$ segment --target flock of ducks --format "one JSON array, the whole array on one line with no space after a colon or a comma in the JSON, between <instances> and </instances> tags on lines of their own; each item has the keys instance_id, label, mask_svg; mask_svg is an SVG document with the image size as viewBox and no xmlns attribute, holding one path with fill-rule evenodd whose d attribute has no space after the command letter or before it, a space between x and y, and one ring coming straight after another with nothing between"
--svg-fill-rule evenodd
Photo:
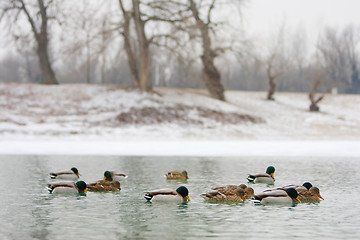
<instances>
[{"instance_id":1,"label":"flock of ducks","mask_svg":"<svg viewBox=\"0 0 360 240\"><path fill-rule=\"evenodd\" d=\"M244 202L250 199L255 203L265 204L268 203L288 203L311 202L318 202L323 199L318 188L314 186L309 182L306 182L302 185L289 185L278 188L268 190L255 194L253 189L245 184L237 185L228 185L216 187L209 191L200 195L208 202ZM103 179L87 184L79 179L81 175L76 167L69 170L49 174L52 179L65 179L74 181L69 181L55 182L48 185L48 189L50 193L77 193L84 194L88 191L117 191L121 190L119 181L128 177L127 175L116 171L105 171ZM185 186L181 186L174 190L166 188L149 191L146 191L144 197L148 201L190 201L189 195L189 191ZM275 179L274 177L275 167L269 166L265 173L253 174L249 174L247 178L249 183L257 183L274 184ZM187 171L171 171L165 175L167 179L185 180L189 179Z\"/></svg>"}]
</instances>

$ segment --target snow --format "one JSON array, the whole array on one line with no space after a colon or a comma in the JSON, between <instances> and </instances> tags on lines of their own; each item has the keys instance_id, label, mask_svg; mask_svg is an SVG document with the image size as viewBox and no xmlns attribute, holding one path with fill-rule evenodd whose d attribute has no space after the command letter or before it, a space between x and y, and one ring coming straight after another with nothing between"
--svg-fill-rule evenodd
<instances>
[{"instance_id":1,"label":"snow","mask_svg":"<svg viewBox=\"0 0 360 240\"><path fill-rule=\"evenodd\" d=\"M360 156L360 95L336 95L326 94L324 100L319 104L321 113L308 112L309 101L306 93L276 93L274 102L265 100L266 92L226 91L227 102L219 101L208 97L205 90L156 88L154 93L145 93L135 90L128 90L115 85L88 85L74 84L54 86L31 84L0 84L0 154L63 154L130 155L143 156L147 155L166 156L266 156L274 155L287 156ZM241 114L254 116L257 121L238 121ZM123 113L123 122L117 119ZM225 115L229 118L218 118Z\"/></svg>"}]
</instances>

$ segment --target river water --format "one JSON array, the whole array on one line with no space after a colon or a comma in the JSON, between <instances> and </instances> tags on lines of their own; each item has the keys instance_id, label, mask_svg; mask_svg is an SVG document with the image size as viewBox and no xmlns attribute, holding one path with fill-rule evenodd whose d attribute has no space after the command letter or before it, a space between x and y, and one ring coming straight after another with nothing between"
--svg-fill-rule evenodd
<instances>
[{"instance_id":1,"label":"river water","mask_svg":"<svg viewBox=\"0 0 360 240\"><path fill-rule=\"evenodd\" d=\"M360 158L292 157L135 157L101 156L32 156L0 155L0 188L1 192L0 205L0 239L180 239L327 239L360 239L360 209L357 201L360 196ZM234 204L217 204L204 202L200 195L214 187L222 185L247 183L246 176L250 173L264 172L268 165L276 166L275 185L251 184L256 193L264 190L289 184L301 184L307 180L319 187L324 200L319 203L302 203L295 206L281 205L255 205L250 202ZM127 174L128 178L121 181L121 191L114 193L97 193L89 192L87 196L65 195L50 195L45 188L51 181L48 172L72 168L77 167L85 183L102 179L104 170L117 170ZM182 184L189 189L191 201L187 203L148 203L143 197L143 191L161 188L176 188ZM165 180L164 175L168 170L188 170L190 180L184 181Z\"/></svg>"}]
</instances>

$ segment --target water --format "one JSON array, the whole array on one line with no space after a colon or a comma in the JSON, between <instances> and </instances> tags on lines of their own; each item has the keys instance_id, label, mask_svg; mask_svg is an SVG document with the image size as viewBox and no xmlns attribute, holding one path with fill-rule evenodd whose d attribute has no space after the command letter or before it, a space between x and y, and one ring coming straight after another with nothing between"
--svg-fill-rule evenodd
<instances>
[{"instance_id":1,"label":"water","mask_svg":"<svg viewBox=\"0 0 360 240\"><path fill-rule=\"evenodd\" d=\"M51 156L1 156L0 157L0 186L1 190L0 207L0 239L183 239L206 239L210 238L231 239L360 239L360 212L357 201L359 197L360 163L359 159L353 158L342 159L336 158L262 158L243 158L142 157ZM206 203L199 195L216 186L227 184L237 184L246 183L247 174L265 171L267 165L274 165L276 182L273 188L289 184L301 184L307 180L319 187L325 200L315 204L302 203L295 206L282 205L258 206L248 202L244 204L222 204ZM71 195L52 195L47 192L46 186L50 181L49 172L57 170L68 169L74 166L78 168L84 181L90 182L102 179L104 170L117 170L125 172L129 177L121 182L122 191L114 193L88 193L86 197ZM191 203L147 203L143 197L143 191L166 187L175 188L183 184L190 190ZM190 179L184 182L164 179L164 174L169 170L188 170ZM265 185L253 184L255 193L270 188Z\"/></svg>"}]
</instances>

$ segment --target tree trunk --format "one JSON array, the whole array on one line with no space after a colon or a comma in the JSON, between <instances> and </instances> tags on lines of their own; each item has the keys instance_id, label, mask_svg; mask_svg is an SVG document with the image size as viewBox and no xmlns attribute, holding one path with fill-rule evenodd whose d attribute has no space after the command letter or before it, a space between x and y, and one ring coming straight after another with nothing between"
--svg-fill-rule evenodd
<instances>
[{"instance_id":1,"label":"tree trunk","mask_svg":"<svg viewBox=\"0 0 360 240\"><path fill-rule=\"evenodd\" d=\"M55 74L51 66L50 60L49 59L47 43L47 36L40 36L41 38L46 40L39 41L38 44L38 49L37 51L39 59L41 71L42 71L42 76L45 84L58 84L58 82L56 79Z\"/></svg>"},{"instance_id":2,"label":"tree trunk","mask_svg":"<svg viewBox=\"0 0 360 240\"><path fill-rule=\"evenodd\" d=\"M273 62L275 58L275 55L272 55L269 60L267 64L267 68L266 70L269 86L267 97L268 100L272 100L273 101L275 100L274 95L275 94L277 85L276 84L275 79L283 73L282 71L278 71L277 73L273 73Z\"/></svg>"},{"instance_id":3,"label":"tree trunk","mask_svg":"<svg viewBox=\"0 0 360 240\"><path fill-rule=\"evenodd\" d=\"M134 11L134 18L136 30L138 41L139 52L140 56L139 55L140 60L139 63L138 76L140 89L143 91L152 91L153 88L152 79L151 57L149 45L149 41L146 36L145 31L145 22L141 19L140 8L140 4L139 0L132 0Z\"/></svg>"},{"instance_id":4,"label":"tree trunk","mask_svg":"<svg viewBox=\"0 0 360 240\"><path fill-rule=\"evenodd\" d=\"M201 20L199 16L199 12L197 7L193 0L190 0L190 9L196 22L197 27L200 31L202 40L203 54L201 57L203 65L203 76L205 84L209 92L211 97L224 101L225 101L224 91L224 87L221 83L221 76L219 72L214 63L214 60L217 54L211 48L211 41L209 33L209 29L208 24L205 24L203 20Z\"/></svg>"},{"instance_id":5,"label":"tree trunk","mask_svg":"<svg viewBox=\"0 0 360 240\"><path fill-rule=\"evenodd\" d=\"M22 7L21 8L26 15L37 43L37 54L39 58L40 67L42 72L42 76L45 84L58 84L58 81L57 81L49 59L48 48L48 42L47 23L48 19L45 6L43 0L38 0L38 4L41 20L40 32L38 32L37 28L34 21L32 17L28 11L26 6L23 0L21 0Z\"/></svg>"},{"instance_id":6,"label":"tree trunk","mask_svg":"<svg viewBox=\"0 0 360 240\"><path fill-rule=\"evenodd\" d=\"M313 112L317 112L320 111L318 104L324 97L325 96L321 96L316 99L316 95L317 89L321 83L323 78L325 75L325 73L319 73L317 72L316 71L314 84L309 94L309 98L311 102L309 109L309 110Z\"/></svg>"},{"instance_id":7,"label":"tree trunk","mask_svg":"<svg viewBox=\"0 0 360 240\"><path fill-rule=\"evenodd\" d=\"M224 90L224 89L221 83L221 77L219 72L214 64L214 58L208 55L204 55L201 57L203 64L203 75L205 83L206 86L209 92L211 97L224 101L225 101Z\"/></svg>"},{"instance_id":8,"label":"tree trunk","mask_svg":"<svg viewBox=\"0 0 360 240\"><path fill-rule=\"evenodd\" d=\"M273 96L276 90L276 86L275 79L274 77L268 76L269 84L269 86L267 98L269 100L275 100L275 98Z\"/></svg>"},{"instance_id":9,"label":"tree trunk","mask_svg":"<svg viewBox=\"0 0 360 240\"><path fill-rule=\"evenodd\" d=\"M132 49L131 43L130 30L130 20L131 22L132 15L131 11L126 11L123 5L122 0L119 0L119 4L123 15L124 21L123 30L122 34L124 41L124 47L127 54L127 58L129 67L132 77L133 83L133 87L135 88L139 88L140 86L139 82L138 65L135 55Z\"/></svg>"}]
</instances>

